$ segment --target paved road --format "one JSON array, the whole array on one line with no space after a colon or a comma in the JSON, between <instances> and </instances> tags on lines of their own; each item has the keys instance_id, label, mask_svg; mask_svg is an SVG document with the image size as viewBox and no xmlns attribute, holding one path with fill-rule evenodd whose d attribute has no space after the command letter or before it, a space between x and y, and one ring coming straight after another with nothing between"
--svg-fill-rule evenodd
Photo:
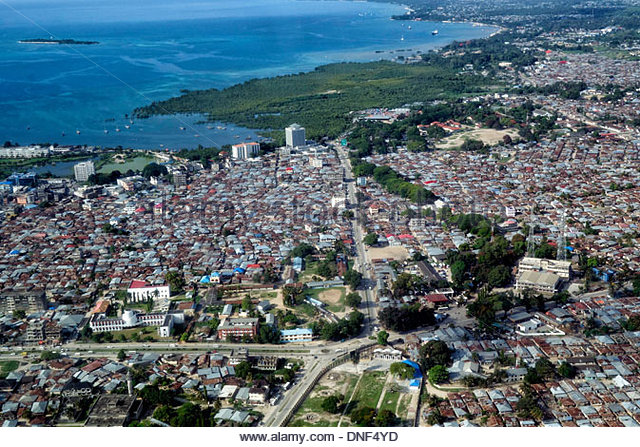
<instances>
[{"instance_id":1,"label":"paved road","mask_svg":"<svg viewBox=\"0 0 640 447\"><path fill-rule=\"evenodd\" d=\"M316 353L305 364L304 374L294 386L291 390L287 392L283 400L278 404L276 408L267 415L264 421L264 425L275 427L281 426L284 422L289 412L302 397L321 373L323 369L338 357L362 345L371 343L371 341L361 335L360 337L343 342L332 344L314 351Z\"/></svg>"},{"instance_id":2,"label":"paved road","mask_svg":"<svg viewBox=\"0 0 640 447\"><path fill-rule=\"evenodd\" d=\"M340 161L345 173L345 179L347 183L347 204L356 209L356 217L351 221L354 239L356 247L356 264L354 267L363 274L363 289L359 293L363 297L363 301L361 305L365 312L365 325L363 333L369 335L374 332L373 328L377 323L377 316L375 299L372 290L375 283L371 276L369 265L363 241L364 237L364 231L361 224L357 219L357 205L358 205L355 180L352 173L351 164L348 155L338 140L334 144Z\"/></svg>"}]
</instances>

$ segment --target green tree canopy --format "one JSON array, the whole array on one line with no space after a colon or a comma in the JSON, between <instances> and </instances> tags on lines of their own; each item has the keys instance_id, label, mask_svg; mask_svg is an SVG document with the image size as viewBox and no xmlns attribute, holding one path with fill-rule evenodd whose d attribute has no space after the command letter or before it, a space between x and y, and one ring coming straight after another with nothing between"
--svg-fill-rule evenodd
<instances>
[{"instance_id":1,"label":"green tree canopy","mask_svg":"<svg viewBox=\"0 0 640 447\"><path fill-rule=\"evenodd\" d=\"M431 383L437 384L442 383L447 381L449 376L448 372L445 366L441 365L436 365L429 369L428 374L428 378Z\"/></svg>"},{"instance_id":2,"label":"green tree canopy","mask_svg":"<svg viewBox=\"0 0 640 447\"><path fill-rule=\"evenodd\" d=\"M60 358L61 357L60 353L56 352L48 351L43 351L40 356L40 359L44 361L56 360Z\"/></svg>"},{"instance_id":3,"label":"green tree canopy","mask_svg":"<svg viewBox=\"0 0 640 447\"><path fill-rule=\"evenodd\" d=\"M324 411L334 414L339 414L342 410L342 400L341 396L336 395L332 395L325 398L322 402L321 406Z\"/></svg>"},{"instance_id":4,"label":"green tree canopy","mask_svg":"<svg viewBox=\"0 0 640 447\"><path fill-rule=\"evenodd\" d=\"M365 236L363 241L366 245L371 246L377 245L378 240L378 236L376 233L370 232Z\"/></svg>"},{"instance_id":5,"label":"green tree canopy","mask_svg":"<svg viewBox=\"0 0 640 447\"><path fill-rule=\"evenodd\" d=\"M391 410L385 409L380 409L377 414L375 420L375 426L380 427L390 427L395 426L396 421L397 417Z\"/></svg>"},{"instance_id":6,"label":"green tree canopy","mask_svg":"<svg viewBox=\"0 0 640 447\"><path fill-rule=\"evenodd\" d=\"M389 368L390 373L402 379L407 380L413 379L415 373L415 369L411 366L402 362L395 362L390 365L390 370Z\"/></svg>"},{"instance_id":7,"label":"green tree canopy","mask_svg":"<svg viewBox=\"0 0 640 447\"><path fill-rule=\"evenodd\" d=\"M387 344L389 336L389 334L388 332L384 330L380 330L377 334L377 341L379 345L383 345L383 346Z\"/></svg>"},{"instance_id":8,"label":"green tree canopy","mask_svg":"<svg viewBox=\"0 0 640 447\"><path fill-rule=\"evenodd\" d=\"M451 363L451 351L448 347L445 342L438 340L431 340L419 348L419 362L424 371L428 371L435 366L439 365L446 366Z\"/></svg>"},{"instance_id":9,"label":"green tree canopy","mask_svg":"<svg viewBox=\"0 0 640 447\"><path fill-rule=\"evenodd\" d=\"M345 272L344 277L345 282L349 285L352 290L356 290L360 285L363 276L362 273L352 269L350 269Z\"/></svg>"},{"instance_id":10,"label":"green tree canopy","mask_svg":"<svg viewBox=\"0 0 640 447\"><path fill-rule=\"evenodd\" d=\"M167 168L154 162L151 162L144 167L142 173L143 176L148 179L151 177L157 177L168 174Z\"/></svg>"},{"instance_id":11,"label":"green tree canopy","mask_svg":"<svg viewBox=\"0 0 640 447\"><path fill-rule=\"evenodd\" d=\"M245 379L248 377L251 372L251 364L246 361L242 361L237 365L235 367L236 376L240 378Z\"/></svg>"},{"instance_id":12,"label":"green tree canopy","mask_svg":"<svg viewBox=\"0 0 640 447\"><path fill-rule=\"evenodd\" d=\"M357 408L351 412L351 417L350 415L351 422L358 426L362 426L369 427L374 426L375 419L376 413L375 409L370 407L365 406L363 407Z\"/></svg>"},{"instance_id":13,"label":"green tree canopy","mask_svg":"<svg viewBox=\"0 0 640 447\"><path fill-rule=\"evenodd\" d=\"M354 309L356 309L360 304L362 300L361 295L355 292L350 292L352 293L347 294L345 298L345 301L346 305Z\"/></svg>"}]
</instances>

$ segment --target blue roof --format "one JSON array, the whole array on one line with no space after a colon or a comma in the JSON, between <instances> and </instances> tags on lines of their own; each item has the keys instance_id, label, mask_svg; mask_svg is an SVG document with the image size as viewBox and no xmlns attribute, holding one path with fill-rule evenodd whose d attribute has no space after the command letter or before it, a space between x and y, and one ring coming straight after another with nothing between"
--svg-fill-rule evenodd
<instances>
[{"instance_id":1,"label":"blue roof","mask_svg":"<svg viewBox=\"0 0 640 447\"><path fill-rule=\"evenodd\" d=\"M200 281L200 283L210 283L210 277L208 276L203 276Z\"/></svg>"},{"instance_id":2,"label":"blue roof","mask_svg":"<svg viewBox=\"0 0 640 447\"><path fill-rule=\"evenodd\" d=\"M422 373L421 372L420 367L417 363L410 360L403 360L402 364L403 363L413 367L415 371L414 372L414 379L419 379L423 377Z\"/></svg>"},{"instance_id":3,"label":"blue roof","mask_svg":"<svg viewBox=\"0 0 640 447\"><path fill-rule=\"evenodd\" d=\"M242 274L245 273L246 270L242 268L238 267L234 269L234 272L237 272Z\"/></svg>"}]
</instances>

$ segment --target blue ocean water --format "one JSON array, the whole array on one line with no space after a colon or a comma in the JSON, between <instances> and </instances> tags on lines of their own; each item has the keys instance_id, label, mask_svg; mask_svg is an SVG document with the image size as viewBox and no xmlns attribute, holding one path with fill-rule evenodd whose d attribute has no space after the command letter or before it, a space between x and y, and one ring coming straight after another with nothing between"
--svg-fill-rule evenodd
<instances>
[{"instance_id":1,"label":"blue ocean water","mask_svg":"<svg viewBox=\"0 0 640 447\"><path fill-rule=\"evenodd\" d=\"M389 16L405 13L400 5L346 1L253 0L110 0L7 0L0 8L0 139L24 144L46 142L141 148L177 148L225 144L255 136L251 130L233 126L196 124L202 117L161 117L131 122L125 115L138 106L180 94L181 89L221 88L253 78L305 71L330 62L375 60L392 56L391 51L405 49L404 55L444 45L454 40L464 40L488 36L495 28L466 24L392 21ZM40 45L18 44L19 39L50 38L99 41L99 45ZM431 35L434 29L440 30L437 36Z\"/></svg>"}]
</instances>

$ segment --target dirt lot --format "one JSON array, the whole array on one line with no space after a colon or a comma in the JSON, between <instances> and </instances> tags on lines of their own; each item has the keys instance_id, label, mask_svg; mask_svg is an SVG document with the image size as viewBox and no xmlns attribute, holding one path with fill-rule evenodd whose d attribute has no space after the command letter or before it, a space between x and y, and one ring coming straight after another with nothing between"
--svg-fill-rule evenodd
<instances>
[{"instance_id":1,"label":"dirt lot","mask_svg":"<svg viewBox=\"0 0 640 447\"><path fill-rule=\"evenodd\" d=\"M513 138L518 136L517 131L513 129L502 130L486 129L476 129L478 130L465 131L455 134L441 141L440 143L436 144L436 148L443 149L451 149L459 147L466 140L472 139L479 140L488 145L493 145L502 141L504 136L508 135Z\"/></svg>"},{"instance_id":2,"label":"dirt lot","mask_svg":"<svg viewBox=\"0 0 640 447\"><path fill-rule=\"evenodd\" d=\"M342 291L339 289L331 289L320 292L318 296L319 300L329 305L333 305L338 304L342 295Z\"/></svg>"},{"instance_id":3,"label":"dirt lot","mask_svg":"<svg viewBox=\"0 0 640 447\"><path fill-rule=\"evenodd\" d=\"M409 255L405 247L391 246L386 247L376 248L373 247L367 248L367 259L389 259L401 261L408 259Z\"/></svg>"},{"instance_id":4,"label":"dirt lot","mask_svg":"<svg viewBox=\"0 0 640 447\"><path fill-rule=\"evenodd\" d=\"M342 394L348 398L353 392L358 379L357 375L344 372L339 372L334 370L325 375L313 389L312 391L296 414L291 426L337 426L341 414L331 414L323 411L321 405L325 398L331 395Z\"/></svg>"}]
</instances>

